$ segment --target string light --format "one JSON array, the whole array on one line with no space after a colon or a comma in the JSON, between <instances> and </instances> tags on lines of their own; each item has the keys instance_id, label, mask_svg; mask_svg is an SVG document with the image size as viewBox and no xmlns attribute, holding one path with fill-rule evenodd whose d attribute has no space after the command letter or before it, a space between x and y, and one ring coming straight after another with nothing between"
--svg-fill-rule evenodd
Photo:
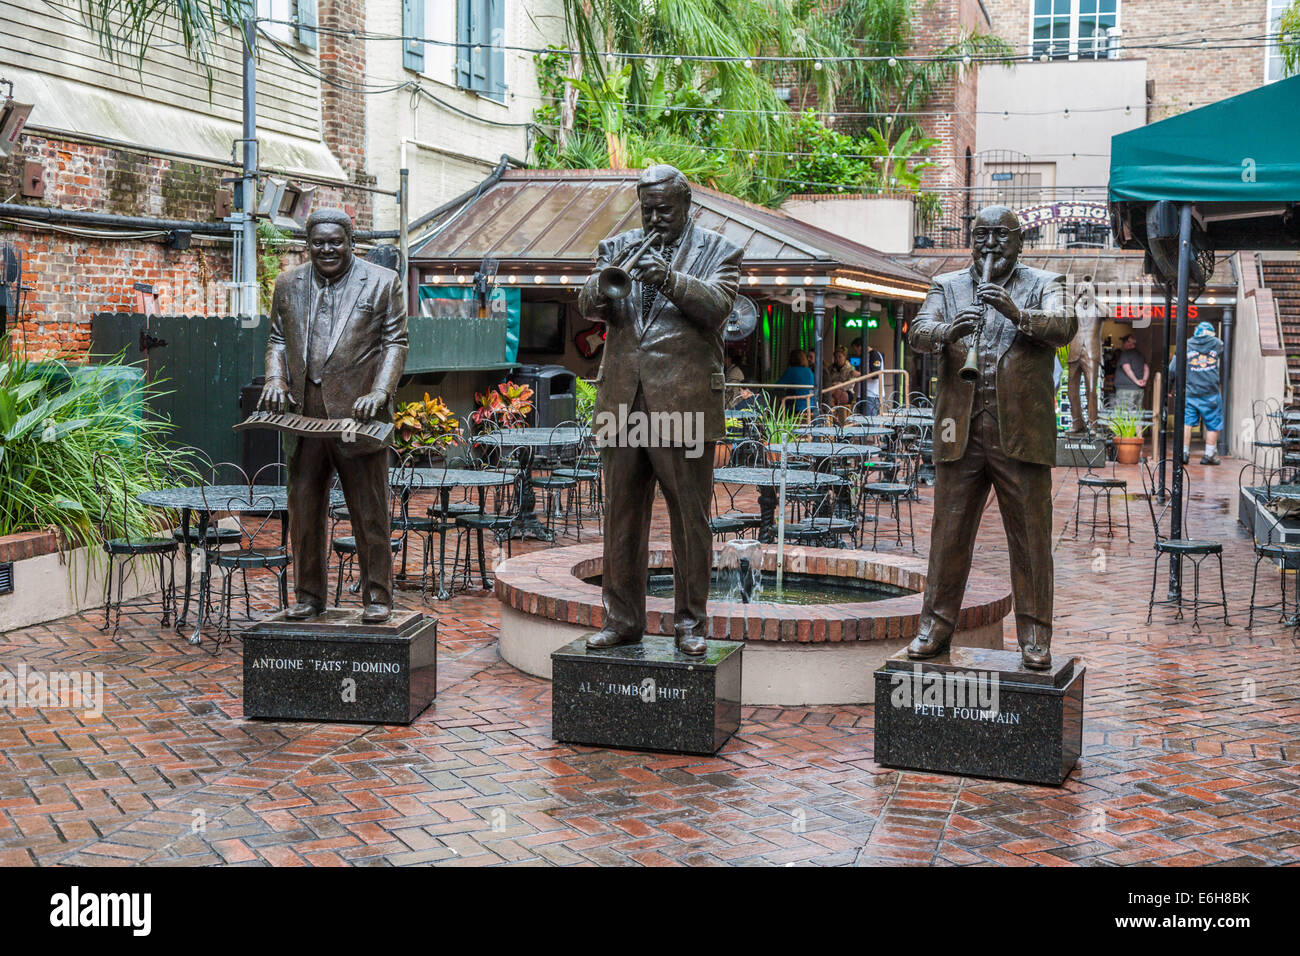
<instances>
[{"instance_id":1,"label":"string light","mask_svg":"<svg viewBox=\"0 0 1300 956\"><path fill-rule=\"evenodd\" d=\"M888 62L892 66L899 62L922 63L969 63L973 62L1010 63L1037 59L1044 63L1057 54L1059 44L1052 42L1043 52L1016 54L936 54L897 56L863 54L823 57L775 55L722 55L605 51L602 55L612 64L616 57L630 60L649 61L670 60L679 67L686 60L697 62L798 64L813 61L813 69L822 70L825 63ZM1215 52L1232 49L1271 48L1291 42L1290 35L1269 33L1241 36L1180 38L1180 34L1158 33L1129 35L1123 45L1126 51L1155 50L1174 50ZM318 25L314 31L357 40L400 41L463 49L463 42L437 38L342 29ZM533 47L505 44L474 44L474 51L488 50L535 55L555 54L571 56L583 54L581 50L551 47ZM277 18L256 18L255 23L298 27L297 21ZM1244 21L1240 24L1213 28L1221 31L1252 25L1255 21ZM1150 38L1158 42L1141 43L1133 41ZM884 43L893 41L858 41Z\"/></svg>"}]
</instances>

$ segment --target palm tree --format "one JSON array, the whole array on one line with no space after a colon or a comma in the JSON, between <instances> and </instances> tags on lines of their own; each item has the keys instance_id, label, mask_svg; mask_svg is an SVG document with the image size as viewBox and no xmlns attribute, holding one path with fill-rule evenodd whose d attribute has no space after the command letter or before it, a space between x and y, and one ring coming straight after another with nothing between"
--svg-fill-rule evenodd
<instances>
[{"instance_id":1,"label":"palm tree","mask_svg":"<svg viewBox=\"0 0 1300 956\"><path fill-rule=\"evenodd\" d=\"M215 39L223 32L236 32L242 19L250 14L251 0L79 0L82 18L96 36L103 53L110 59L132 58L142 67L152 43L162 34L173 35L180 41L186 53L211 77L210 56Z\"/></svg>"},{"instance_id":2,"label":"palm tree","mask_svg":"<svg viewBox=\"0 0 1300 956\"><path fill-rule=\"evenodd\" d=\"M776 87L797 87L813 93L822 110L833 111L837 102L851 102L856 110L889 114L916 112L961 65L960 57L1010 52L1001 39L967 34L932 54L953 58L946 62L917 62L902 58L914 51L912 0L564 0L568 44L578 54L564 57L562 82L550 89L559 107L546 114L558 124L558 156L547 150L547 161L564 166L592 160L593 139L581 122L599 126L606 141L605 162L611 165L641 166L653 162L671 162L692 177L756 202L776 204L797 184L791 169L799 131L808 132ZM913 122L887 123L883 117L869 123L878 154L893 171L899 153L894 144L929 147ZM866 55L897 58L895 62L836 59ZM843 186L864 186L860 175L853 173Z\"/></svg>"}]
</instances>

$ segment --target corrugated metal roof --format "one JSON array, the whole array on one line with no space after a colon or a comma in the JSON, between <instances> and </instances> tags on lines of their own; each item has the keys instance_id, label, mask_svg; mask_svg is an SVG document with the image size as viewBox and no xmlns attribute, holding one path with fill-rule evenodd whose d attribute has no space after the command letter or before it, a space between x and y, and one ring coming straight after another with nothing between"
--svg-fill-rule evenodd
<instances>
[{"instance_id":1,"label":"corrugated metal roof","mask_svg":"<svg viewBox=\"0 0 1300 956\"><path fill-rule=\"evenodd\" d=\"M436 234L413 247L412 260L429 264L494 258L501 262L591 263L599 241L640 224L636 190L638 170L510 170L480 196L449 213L431 226ZM698 225L721 233L745 250L745 269L801 267L827 273L856 273L893 280L923 289L929 285L926 276L884 254L774 210L757 206L723 193L692 184Z\"/></svg>"}]
</instances>

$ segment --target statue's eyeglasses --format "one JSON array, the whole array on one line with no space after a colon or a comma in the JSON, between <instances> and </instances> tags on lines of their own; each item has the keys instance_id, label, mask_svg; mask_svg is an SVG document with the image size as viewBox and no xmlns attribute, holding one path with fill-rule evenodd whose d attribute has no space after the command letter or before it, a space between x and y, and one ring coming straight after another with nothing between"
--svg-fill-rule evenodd
<instances>
[{"instance_id":1,"label":"statue's eyeglasses","mask_svg":"<svg viewBox=\"0 0 1300 956\"><path fill-rule=\"evenodd\" d=\"M1010 238L1013 234L1021 232L1019 228L1012 229L1001 225L1001 227L978 227L972 230L972 236L975 242L982 242L992 236L1000 242L1004 242Z\"/></svg>"}]
</instances>

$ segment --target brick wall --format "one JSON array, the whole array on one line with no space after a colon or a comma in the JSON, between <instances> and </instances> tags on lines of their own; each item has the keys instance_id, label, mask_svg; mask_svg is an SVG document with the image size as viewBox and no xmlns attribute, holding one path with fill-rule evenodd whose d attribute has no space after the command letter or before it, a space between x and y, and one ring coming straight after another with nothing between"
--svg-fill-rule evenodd
<instances>
[{"instance_id":1,"label":"brick wall","mask_svg":"<svg viewBox=\"0 0 1300 956\"><path fill-rule=\"evenodd\" d=\"M150 283L158 293L160 312L221 315L231 311L226 284L232 277L231 242L194 236L188 251L170 250L162 237L117 238L112 228L25 226L0 221L0 240L14 243L24 256L24 318L14 337L34 358L52 354L83 355L90 345L90 315L99 311L135 309L134 283ZM219 182L236 171L26 134L21 149L0 164L0 200L61 209L202 222L220 220L219 199L230 194L230 185ZM374 181L366 172L365 97L327 84L323 84L324 139L354 183L369 185ZM364 42L320 33L321 63L324 75L348 86L364 83ZM359 229L372 229L372 197L364 191L317 187L315 206L341 206L352 215ZM363 0L323 0L320 9L322 25L361 30L366 26ZM23 199L19 190L26 161L42 163L45 193L42 199ZM301 259L301 252L294 248L283 258L286 267Z\"/></svg>"},{"instance_id":2,"label":"brick wall","mask_svg":"<svg viewBox=\"0 0 1300 956\"><path fill-rule=\"evenodd\" d=\"M1267 0L1203 0L1194 4L1179 0L1120 0L1119 21L1123 33L1121 44L1125 57L1146 59L1148 80L1154 80L1151 122L1258 87L1265 82L1265 49L1250 44L1237 49L1199 51L1140 49L1175 31L1186 37L1222 38L1241 42L1241 37L1257 37L1266 33ZM984 0L993 31L1014 45L1019 53L1028 51L1032 0Z\"/></svg>"},{"instance_id":3,"label":"brick wall","mask_svg":"<svg viewBox=\"0 0 1300 956\"><path fill-rule=\"evenodd\" d=\"M935 91L923 111L944 114L919 118L918 122L925 134L941 141L930 152L938 166L923 173L923 183L926 188L967 186L964 153L975 150L975 118L978 65L960 68ZM966 32L992 32L977 0L917 0L914 21L917 54L932 53L953 44Z\"/></svg>"},{"instance_id":4,"label":"brick wall","mask_svg":"<svg viewBox=\"0 0 1300 956\"><path fill-rule=\"evenodd\" d=\"M350 179L359 184L374 185L376 179L368 174L366 134L366 95L356 91L366 84L366 48L364 39L321 31L319 38L319 61L324 80L321 84L323 137ZM319 23L325 28L363 33L366 26L365 0L325 0L319 6ZM370 228L372 207L371 193L358 192L355 196L357 210L348 209L360 223L364 219L364 228Z\"/></svg>"},{"instance_id":5,"label":"brick wall","mask_svg":"<svg viewBox=\"0 0 1300 956\"><path fill-rule=\"evenodd\" d=\"M57 229L0 222L0 241L12 242L24 256L24 317L14 336L35 357L63 353L75 358L89 348L93 312L135 309L135 282L150 283L159 294L160 312L221 314L230 312L225 283L232 277L229 241L195 236L188 251L171 251L162 237L117 238L109 228L68 226ZM126 151L28 135L23 136L22 147L0 165L0 197L40 207L203 222L219 221L218 199L230 189L219 181L234 171L163 159ZM341 205L355 216L369 215L368 199L357 202L358 193L322 187L317 192L317 205ZM26 161L42 162L46 196L25 201L19 196L21 175ZM301 258L293 250L283 259L286 267ZM359 218L359 228L368 228L370 222Z\"/></svg>"}]
</instances>

